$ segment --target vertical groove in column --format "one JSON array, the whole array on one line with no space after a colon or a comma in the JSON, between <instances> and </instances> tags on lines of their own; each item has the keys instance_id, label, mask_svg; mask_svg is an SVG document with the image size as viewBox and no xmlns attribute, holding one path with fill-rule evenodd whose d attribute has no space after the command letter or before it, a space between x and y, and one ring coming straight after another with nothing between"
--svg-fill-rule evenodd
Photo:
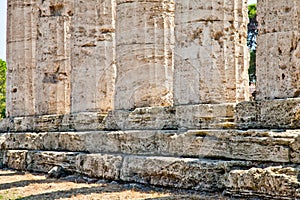
<instances>
[{"instance_id":1,"label":"vertical groove in column","mask_svg":"<svg viewBox=\"0 0 300 200\"><path fill-rule=\"evenodd\" d=\"M34 28L32 25L35 12L34 8L36 4L31 1L17 0L19 1L8 1L8 36L7 45L9 54L7 55L8 59L8 68L7 72L8 76L7 83L7 112L8 116L15 116L34 115L34 83L32 70L33 72L35 69L35 54L33 54L35 40L34 33Z\"/></svg>"},{"instance_id":2,"label":"vertical groove in column","mask_svg":"<svg viewBox=\"0 0 300 200\"><path fill-rule=\"evenodd\" d=\"M245 51L246 47L246 22L247 16L243 15L247 8L245 2L231 1L225 2L224 0L210 1L201 0L196 2L192 0L189 4L182 0L178 0L176 6L175 18L176 30L175 28L176 36L175 59L174 101L176 105L204 103L234 103L240 101L247 100L248 94L247 88L248 82L248 76L246 71L248 66L248 62L243 62L246 57Z\"/></svg>"},{"instance_id":3,"label":"vertical groove in column","mask_svg":"<svg viewBox=\"0 0 300 200\"><path fill-rule=\"evenodd\" d=\"M97 0L96 2L92 0L85 1L76 1L75 6L74 20L72 26L73 31L72 40L72 88L72 101L71 112L93 111L106 112L113 109L113 100L115 76L115 27L114 23L115 19L115 0Z\"/></svg>"},{"instance_id":4,"label":"vertical groove in column","mask_svg":"<svg viewBox=\"0 0 300 200\"><path fill-rule=\"evenodd\" d=\"M59 1L51 0L38 3L38 7L40 14L37 27L38 31L37 44L37 80L36 87L36 114L40 115L45 114L65 114L70 112L70 76L71 71L70 58L70 27L73 10L73 1L69 0Z\"/></svg>"},{"instance_id":5,"label":"vertical groove in column","mask_svg":"<svg viewBox=\"0 0 300 200\"><path fill-rule=\"evenodd\" d=\"M116 42L117 68L116 93L115 98L115 109L130 109L138 107L157 106L167 106L172 105L173 101L172 88L172 67L173 46L172 42L174 11L173 12L174 3L172 0L158 1L148 1L144 2L136 0L132 1L126 0L117 0Z\"/></svg>"}]
</instances>

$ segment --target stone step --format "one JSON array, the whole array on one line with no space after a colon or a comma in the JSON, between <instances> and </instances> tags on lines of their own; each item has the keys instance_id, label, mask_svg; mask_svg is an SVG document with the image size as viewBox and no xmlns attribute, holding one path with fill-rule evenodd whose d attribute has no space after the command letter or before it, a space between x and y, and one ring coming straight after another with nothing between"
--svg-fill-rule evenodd
<instances>
[{"instance_id":1,"label":"stone step","mask_svg":"<svg viewBox=\"0 0 300 200\"><path fill-rule=\"evenodd\" d=\"M252 168L248 170L232 170L228 175L225 193L235 196L250 197L256 196L271 199L300 199L300 184L299 175L300 169L298 168L277 166L278 167L256 168Z\"/></svg>"},{"instance_id":2,"label":"stone step","mask_svg":"<svg viewBox=\"0 0 300 200\"><path fill-rule=\"evenodd\" d=\"M112 131L68 132L22 133L10 133L2 134L0 138L1 149L12 150L35 150L80 152L97 153L110 153L140 155L182 157L200 158L204 157L211 158L233 159L255 161L287 163L300 163L300 130L287 130L282 132L266 130L249 130L245 131L237 130L200 130L178 131L174 130L164 131L148 130L136 131Z\"/></svg>"},{"instance_id":3,"label":"stone step","mask_svg":"<svg viewBox=\"0 0 300 200\"><path fill-rule=\"evenodd\" d=\"M292 98L290 99L283 99L269 100L246 102L242 102L236 105L236 124L239 129L259 129L263 128L272 129L300 129L300 98Z\"/></svg>"},{"instance_id":4,"label":"stone step","mask_svg":"<svg viewBox=\"0 0 300 200\"><path fill-rule=\"evenodd\" d=\"M155 107L137 108L131 111L129 110L117 110L111 111L107 114L92 112L86 112L61 115L52 115L32 116L7 118L0 121L0 132L49 132L68 131L121 130L139 130L143 129L148 130L175 130L184 128L187 129L223 129L235 128L235 104L202 104L198 105L192 105L169 107Z\"/></svg>"},{"instance_id":5,"label":"stone step","mask_svg":"<svg viewBox=\"0 0 300 200\"><path fill-rule=\"evenodd\" d=\"M9 150L4 152L4 165L10 168L21 170L25 170L39 172L47 172L52 168L56 166L60 166L72 173L78 172L91 177L112 180L116 180L130 182L134 182L159 186L174 187L178 188L191 189L203 191L218 191L226 189L224 184L226 175L233 169L238 169L247 167L249 163L245 161L226 161L201 159L166 157L152 156L139 156L116 154L88 154L76 152L33 151L21 150Z\"/></svg>"},{"instance_id":6,"label":"stone step","mask_svg":"<svg viewBox=\"0 0 300 200\"><path fill-rule=\"evenodd\" d=\"M37 172L48 172L54 167L62 167L70 173L79 173L90 177L102 179L149 184L159 186L189 189L206 192L215 192L222 193L233 198L239 196L252 198L289 199L299 199L300 195L300 184L298 177L300 169L296 165L274 166L261 165L254 162L246 161L232 161L205 159L168 157L156 156L139 156L119 154L89 154L77 152L32 151L24 150L8 150L3 152L3 164L7 167L20 170L25 170Z\"/></svg>"}]
</instances>

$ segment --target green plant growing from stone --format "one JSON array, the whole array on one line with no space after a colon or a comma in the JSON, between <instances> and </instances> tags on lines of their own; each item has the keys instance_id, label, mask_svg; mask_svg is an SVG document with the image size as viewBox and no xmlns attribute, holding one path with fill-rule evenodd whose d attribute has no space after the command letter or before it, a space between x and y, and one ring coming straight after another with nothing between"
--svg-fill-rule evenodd
<instances>
[{"instance_id":1,"label":"green plant growing from stone","mask_svg":"<svg viewBox=\"0 0 300 200\"><path fill-rule=\"evenodd\" d=\"M5 115L6 111L6 62L0 59L0 118L5 118L6 114Z\"/></svg>"},{"instance_id":2,"label":"green plant growing from stone","mask_svg":"<svg viewBox=\"0 0 300 200\"><path fill-rule=\"evenodd\" d=\"M249 20L248 27L248 31L247 46L249 47L250 51L250 61L248 73L250 82L255 82L256 80L256 45L257 47L256 39L258 34L258 30L257 13L256 15L257 9L256 4L252 4L248 6L248 14Z\"/></svg>"}]
</instances>

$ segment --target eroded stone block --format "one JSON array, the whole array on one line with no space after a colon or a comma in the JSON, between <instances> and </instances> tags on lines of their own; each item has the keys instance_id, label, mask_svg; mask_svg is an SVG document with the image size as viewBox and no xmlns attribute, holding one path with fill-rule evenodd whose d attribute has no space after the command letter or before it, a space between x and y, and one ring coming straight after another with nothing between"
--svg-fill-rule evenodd
<instances>
[{"instance_id":1,"label":"eroded stone block","mask_svg":"<svg viewBox=\"0 0 300 200\"><path fill-rule=\"evenodd\" d=\"M77 167L77 171L86 175L93 177L101 178L111 180L119 180L120 175L120 171L122 164L122 156L117 155L99 154L89 154L87 155L81 155L77 156L76 167Z\"/></svg>"},{"instance_id":2,"label":"eroded stone block","mask_svg":"<svg viewBox=\"0 0 300 200\"><path fill-rule=\"evenodd\" d=\"M242 129L257 128L262 128L285 129L295 129L300 128L300 98L292 98L294 99L270 100L250 102L244 102L237 104L236 109L236 119L237 127Z\"/></svg>"},{"instance_id":3,"label":"eroded stone block","mask_svg":"<svg viewBox=\"0 0 300 200\"><path fill-rule=\"evenodd\" d=\"M252 168L248 170L234 170L229 173L228 178L228 183L226 184L227 190L229 193L243 196L247 195L263 197L268 198L278 198L282 199L287 198L300 198L300 192L299 190L300 184L299 180L298 182L299 169L290 167L283 167L269 167L264 169L260 168Z\"/></svg>"},{"instance_id":4,"label":"eroded stone block","mask_svg":"<svg viewBox=\"0 0 300 200\"><path fill-rule=\"evenodd\" d=\"M162 186L192 189L204 191L217 191L221 190L225 187L223 183L225 177L225 173L229 171L231 167L238 166L242 166L246 164L246 162L240 161L220 161L204 160L185 158L159 157L150 157L126 156L121 171L121 180L126 181L132 181L146 184L150 184Z\"/></svg>"},{"instance_id":5,"label":"eroded stone block","mask_svg":"<svg viewBox=\"0 0 300 200\"><path fill-rule=\"evenodd\" d=\"M53 167L58 166L59 166L68 171L73 172L75 171L76 167L76 156L80 153L72 152L58 152L52 151L54 152L48 151L29 151L27 155L26 164L26 170L40 172L46 172L50 171Z\"/></svg>"},{"instance_id":6,"label":"eroded stone block","mask_svg":"<svg viewBox=\"0 0 300 200\"><path fill-rule=\"evenodd\" d=\"M25 170L26 168L26 160L28 151L26 150L7 150L9 151L4 151L4 157L3 162L4 166L8 167L9 168L20 170Z\"/></svg>"}]
</instances>

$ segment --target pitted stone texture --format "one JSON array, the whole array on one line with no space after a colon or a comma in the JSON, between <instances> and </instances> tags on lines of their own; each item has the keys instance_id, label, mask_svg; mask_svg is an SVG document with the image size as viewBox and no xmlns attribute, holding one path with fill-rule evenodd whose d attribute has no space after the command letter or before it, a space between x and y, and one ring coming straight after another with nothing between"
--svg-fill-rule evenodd
<instances>
[{"instance_id":1,"label":"pitted stone texture","mask_svg":"<svg viewBox=\"0 0 300 200\"><path fill-rule=\"evenodd\" d=\"M88 155L80 155L77 157L76 164L77 172L93 177L100 178L108 180L119 180L120 178L120 171L123 159L122 156L118 155L98 154L90 154Z\"/></svg>"},{"instance_id":2,"label":"pitted stone texture","mask_svg":"<svg viewBox=\"0 0 300 200\"><path fill-rule=\"evenodd\" d=\"M115 12L115 2L110 0L101 0L96 2L94 1L89 0L85 1L75 1L74 3L75 9L72 24L72 75L72 105L71 112L85 112L89 111L106 112L113 109L113 99L115 78L116 74L115 63Z\"/></svg>"},{"instance_id":3,"label":"pitted stone texture","mask_svg":"<svg viewBox=\"0 0 300 200\"><path fill-rule=\"evenodd\" d=\"M34 90L36 91L35 102L35 111L37 115L46 114L65 114L70 112L70 93L71 69L70 56L71 34L70 30L71 22L71 17L65 16L51 16L49 17L45 17L39 18L37 26L38 31L37 44L36 48L38 52L36 52L37 58L36 71L32 73L36 73Z\"/></svg>"},{"instance_id":4,"label":"pitted stone texture","mask_svg":"<svg viewBox=\"0 0 300 200\"><path fill-rule=\"evenodd\" d=\"M9 168L20 170L26 170L26 160L28 151L26 150L9 150L4 152L4 157L3 162L4 166L8 167Z\"/></svg>"},{"instance_id":5,"label":"pitted stone texture","mask_svg":"<svg viewBox=\"0 0 300 200\"><path fill-rule=\"evenodd\" d=\"M282 168L284 167L269 167L264 169L260 168L252 168L248 170L234 170L229 173L228 178L228 182L226 185L228 193L237 195L242 196L246 196L248 195L252 197L257 196L261 198L284 199L298 199L300 196L300 183L298 179L299 173L299 169L290 167Z\"/></svg>"},{"instance_id":6,"label":"pitted stone texture","mask_svg":"<svg viewBox=\"0 0 300 200\"><path fill-rule=\"evenodd\" d=\"M157 131L143 130L141 131L125 131L107 132L99 131L87 132L43 133L13 133L5 135L5 140L2 145L2 149L16 149L56 151L73 151L95 153L115 153L124 154L178 156L183 157L199 157L220 158L244 160L254 161L291 162L300 163L297 154L300 150L298 138L300 134L299 130L280 132L275 132L263 130L251 130L247 131L227 130L211 130L177 131Z\"/></svg>"},{"instance_id":7,"label":"pitted stone texture","mask_svg":"<svg viewBox=\"0 0 300 200\"><path fill-rule=\"evenodd\" d=\"M235 104L199 104L201 105L196 105L176 106L176 122L179 128L192 129L201 129L199 128L208 129L228 129L235 128Z\"/></svg>"},{"instance_id":8,"label":"pitted stone texture","mask_svg":"<svg viewBox=\"0 0 300 200\"><path fill-rule=\"evenodd\" d=\"M290 146L291 146L290 158L292 162L296 163L300 163L300 136L298 136Z\"/></svg>"},{"instance_id":9,"label":"pitted stone texture","mask_svg":"<svg viewBox=\"0 0 300 200\"><path fill-rule=\"evenodd\" d=\"M176 43L174 59L174 101L175 105L180 105L202 103L234 103L248 99L248 77L247 73L248 65L248 50L246 46L246 41L247 33L246 29L247 19L246 14L247 6L246 1L231 1L230 3L222 1L182 1L177 2L175 17L175 26Z\"/></svg>"},{"instance_id":10,"label":"pitted stone texture","mask_svg":"<svg viewBox=\"0 0 300 200\"><path fill-rule=\"evenodd\" d=\"M53 168L53 167L58 166L62 167L65 170L72 172L76 170L76 156L80 153L72 152L61 152L41 151L30 151L27 153L26 164L26 170L40 172L47 172Z\"/></svg>"},{"instance_id":11,"label":"pitted stone texture","mask_svg":"<svg viewBox=\"0 0 300 200\"><path fill-rule=\"evenodd\" d=\"M270 100L250 102L244 102L237 104L236 109L236 123L237 127L241 129L257 128L290 129L295 129L300 128L300 98L292 98L294 99L276 100Z\"/></svg>"},{"instance_id":12,"label":"pitted stone texture","mask_svg":"<svg viewBox=\"0 0 300 200\"><path fill-rule=\"evenodd\" d=\"M47 132L64 131L62 132L69 131L80 131L97 130L101 130L105 129L103 120L105 119L106 115L102 113L92 112L82 112L82 113L62 115L47 115L37 116L17 117L2 119L0 121L0 132Z\"/></svg>"},{"instance_id":13,"label":"pitted stone texture","mask_svg":"<svg viewBox=\"0 0 300 200\"><path fill-rule=\"evenodd\" d=\"M8 1L8 53L8 90L7 100L8 108L8 116L25 116L53 114L67 114L71 112L90 111L106 112L113 109L113 99L115 76L115 63L114 30L115 2L110 0L103 0L95 6L93 1L50 0L46 1ZM14 56L16 52L18 56Z\"/></svg>"},{"instance_id":14,"label":"pitted stone texture","mask_svg":"<svg viewBox=\"0 0 300 200\"><path fill-rule=\"evenodd\" d=\"M48 0L46 1L41 1L40 5L39 6L40 13L40 17L66 16L73 16L74 12L74 1L72 0Z\"/></svg>"},{"instance_id":15,"label":"pitted stone texture","mask_svg":"<svg viewBox=\"0 0 300 200\"><path fill-rule=\"evenodd\" d=\"M36 8L36 1L22 0L8 0L8 5L7 16L8 20L7 43L7 93L6 97L7 109L7 116L17 116L32 115L36 114L34 105L35 99L35 83L36 59L35 49L36 51L38 32L37 34L38 12Z\"/></svg>"},{"instance_id":16,"label":"pitted stone texture","mask_svg":"<svg viewBox=\"0 0 300 200\"><path fill-rule=\"evenodd\" d=\"M184 158L158 157L147 157L129 156L125 157L121 172L121 180L126 181L132 181L142 183L162 186L192 189L204 191L219 191L225 188L223 183L225 178L225 173L229 172L232 167L243 166L247 163L246 162L240 161L215 161Z\"/></svg>"},{"instance_id":17,"label":"pitted stone texture","mask_svg":"<svg viewBox=\"0 0 300 200\"><path fill-rule=\"evenodd\" d=\"M178 127L175 116L176 108L172 107L146 107L144 108L138 108L132 111L124 110L119 110L111 111L107 116L105 120L105 125L106 129L111 130L137 130L135 129L142 130L140 129L148 130L177 129Z\"/></svg>"},{"instance_id":18,"label":"pitted stone texture","mask_svg":"<svg viewBox=\"0 0 300 200\"><path fill-rule=\"evenodd\" d=\"M277 32L264 34L260 34L258 37L257 60L257 87L256 100L273 99L282 99L300 97L300 31L288 31L286 32ZM265 51L266 48L269 51ZM300 11L300 4L299 9Z\"/></svg>"},{"instance_id":19,"label":"pitted stone texture","mask_svg":"<svg viewBox=\"0 0 300 200\"><path fill-rule=\"evenodd\" d=\"M173 59L172 50L174 42L174 0L159 1L153 0L147 1L131 0L129 1L117 0L116 19L116 52L117 72L115 102L115 109L130 109L138 107L159 106L170 106L173 102L173 96L172 92L173 86L173 74L172 65Z\"/></svg>"},{"instance_id":20,"label":"pitted stone texture","mask_svg":"<svg viewBox=\"0 0 300 200\"><path fill-rule=\"evenodd\" d=\"M209 0L187 1L180 0L176 2L176 9L179 14L180 12L181 19L177 19L184 23L202 21L228 21L247 22L248 19L245 5L248 3L244 0L237 1L239 0L228 1L226 0ZM190 12L184 12L188 10Z\"/></svg>"},{"instance_id":21,"label":"pitted stone texture","mask_svg":"<svg viewBox=\"0 0 300 200\"><path fill-rule=\"evenodd\" d=\"M300 15L300 2L297 0L288 0L284 1L270 0L260 0L257 5L258 9L258 15L257 17L260 24L259 29L259 33L262 34L277 32L299 31L300 27L299 21ZM285 43L285 45L287 44L289 43Z\"/></svg>"},{"instance_id":22,"label":"pitted stone texture","mask_svg":"<svg viewBox=\"0 0 300 200\"><path fill-rule=\"evenodd\" d=\"M109 113L105 121L105 125L106 129L111 130L138 130L142 129L153 130L153 129L158 130L195 129L203 128L208 129L222 128L226 129L235 128L235 104L201 104L199 105L193 105L170 107L158 107L138 108L132 111L116 110Z\"/></svg>"},{"instance_id":23,"label":"pitted stone texture","mask_svg":"<svg viewBox=\"0 0 300 200\"><path fill-rule=\"evenodd\" d=\"M0 120L0 132L40 132L75 131L118 130L166 130L189 129L228 129L235 128L235 104L201 104L199 105L192 105L172 107L153 107L137 108L132 111L126 110L117 110L111 111L107 114L95 112L83 112L74 114L60 115L46 115L38 116L16 117Z\"/></svg>"}]
</instances>

